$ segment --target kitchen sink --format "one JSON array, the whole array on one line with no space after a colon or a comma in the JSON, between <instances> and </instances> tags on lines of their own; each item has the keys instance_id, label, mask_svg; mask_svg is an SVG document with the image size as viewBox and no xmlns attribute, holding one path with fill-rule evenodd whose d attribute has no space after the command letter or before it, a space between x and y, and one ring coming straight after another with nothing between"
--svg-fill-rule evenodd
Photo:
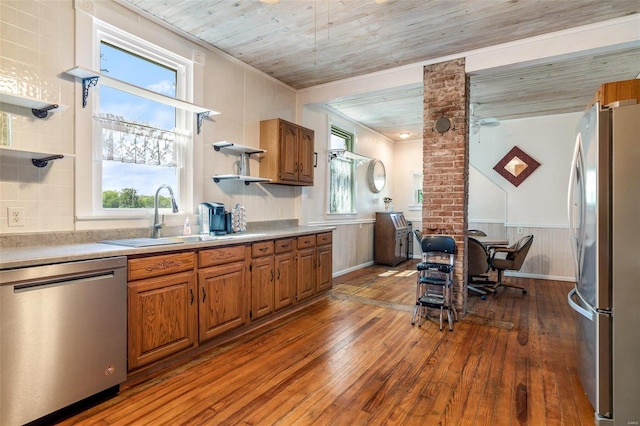
<instances>
[{"instance_id":1,"label":"kitchen sink","mask_svg":"<svg viewBox=\"0 0 640 426\"><path fill-rule=\"evenodd\" d=\"M172 240L161 238L156 239L152 238L132 238L128 239L106 240L98 241L99 243L115 245L130 247L145 247L158 246L172 244L180 244L184 242L179 240Z\"/></svg>"},{"instance_id":2,"label":"kitchen sink","mask_svg":"<svg viewBox=\"0 0 640 426\"><path fill-rule=\"evenodd\" d=\"M246 237L253 237L267 235L264 233L238 233L236 234L229 234L217 236L209 235L174 236L170 237L154 238L134 238L128 239L106 240L98 241L99 243L123 246L136 248L169 245L174 244L191 243L211 241L231 240Z\"/></svg>"},{"instance_id":3,"label":"kitchen sink","mask_svg":"<svg viewBox=\"0 0 640 426\"><path fill-rule=\"evenodd\" d=\"M160 239L174 240L187 243L193 242L216 241L241 238L262 236L267 235L264 233L231 233L233 234L217 235L199 235L183 236L165 237Z\"/></svg>"}]
</instances>

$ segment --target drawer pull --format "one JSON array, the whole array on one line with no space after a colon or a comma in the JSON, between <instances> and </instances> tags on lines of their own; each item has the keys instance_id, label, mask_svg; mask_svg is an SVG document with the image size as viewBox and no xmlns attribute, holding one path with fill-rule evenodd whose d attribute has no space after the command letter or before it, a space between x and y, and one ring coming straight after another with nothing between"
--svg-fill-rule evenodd
<instances>
[{"instance_id":1,"label":"drawer pull","mask_svg":"<svg viewBox=\"0 0 640 426\"><path fill-rule=\"evenodd\" d=\"M190 296L191 294L190 304L193 305L195 297L193 289L190 289Z\"/></svg>"},{"instance_id":2,"label":"drawer pull","mask_svg":"<svg viewBox=\"0 0 640 426\"><path fill-rule=\"evenodd\" d=\"M203 293L202 301L204 304L206 297L206 292L205 287L202 287L202 295Z\"/></svg>"}]
</instances>

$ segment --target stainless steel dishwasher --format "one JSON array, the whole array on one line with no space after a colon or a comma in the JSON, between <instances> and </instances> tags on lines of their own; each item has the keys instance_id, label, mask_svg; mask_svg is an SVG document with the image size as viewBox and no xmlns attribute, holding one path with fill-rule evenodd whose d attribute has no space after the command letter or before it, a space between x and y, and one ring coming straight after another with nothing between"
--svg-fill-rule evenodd
<instances>
[{"instance_id":1,"label":"stainless steel dishwasher","mask_svg":"<svg viewBox=\"0 0 640 426\"><path fill-rule=\"evenodd\" d=\"M0 271L0 426L17 425L33 421L103 391L117 391L120 383L126 380L127 292L126 257L110 258L30 267Z\"/></svg>"}]
</instances>

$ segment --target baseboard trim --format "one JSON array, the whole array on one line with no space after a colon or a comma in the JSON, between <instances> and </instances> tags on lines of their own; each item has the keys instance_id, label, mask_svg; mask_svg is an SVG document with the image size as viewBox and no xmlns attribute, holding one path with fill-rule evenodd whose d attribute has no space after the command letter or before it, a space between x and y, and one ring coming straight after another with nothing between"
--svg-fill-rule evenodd
<instances>
[{"instance_id":1,"label":"baseboard trim","mask_svg":"<svg viewBox=\"0 0 640 426\"><path fill-rule=\"evenodd\" d=\"M333 273L332 276L334 278L363 268L369 266L373 265L375 263L372 261L361 264Z\"/></svg>"},{"instance_id":2,"label":"baseboard trim","mask_svg":"<svg viewBox=\"0 0 640 426\"><path fill-rule=\"evenodd\" d=\"M533 274L529 273L511 272L505 271L504 275L506 276L526 278L540 279L549 280L564 281L571 282L575 282L575 277L567 276L546 275L544 274Z\"/></svg>"}]
</instances>

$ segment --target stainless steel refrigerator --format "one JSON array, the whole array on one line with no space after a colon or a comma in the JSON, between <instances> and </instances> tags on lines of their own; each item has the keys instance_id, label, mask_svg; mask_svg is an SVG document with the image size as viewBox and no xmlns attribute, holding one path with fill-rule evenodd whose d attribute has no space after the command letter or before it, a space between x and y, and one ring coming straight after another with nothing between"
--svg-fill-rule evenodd
<instances>
[{"instance_id":1,"label":"stainless steel refrigerator","mask_svg":"<svg viewBox=\"0 0 640 426\"><path fill-rule=\"evenodd\" d=\"M577 351L580 381L595 410L595 423L599 425L640 425L640 105L635 104L608 108L595 104L579 122L569 187L569 222L576 263L576 286L568 293L568 302L576 312L578 334ZM618 102L622 105L632 102Z\"/></svg>"}]
</instances>

